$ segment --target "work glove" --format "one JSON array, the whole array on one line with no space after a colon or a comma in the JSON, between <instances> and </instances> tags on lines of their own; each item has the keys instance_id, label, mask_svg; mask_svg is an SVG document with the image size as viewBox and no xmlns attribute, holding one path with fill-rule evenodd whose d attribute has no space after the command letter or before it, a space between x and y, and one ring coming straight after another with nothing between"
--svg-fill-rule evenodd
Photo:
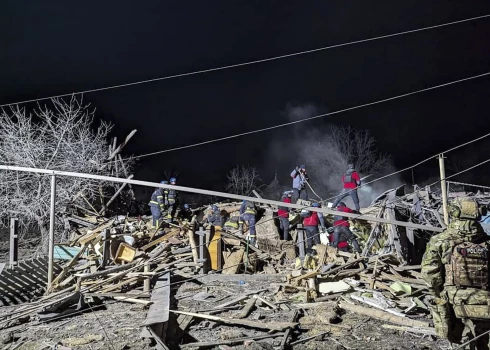
<instances>
[{"instance_id":1,"label":"work glove","mask_svg":"<svg viewBox=\"0 0 490 350\"><path fill-rule=\"evenodd\" d=\"M327 230L328 233L332 234L334 231L334 227L329 227Z\"/></svg>"}]
</instances>

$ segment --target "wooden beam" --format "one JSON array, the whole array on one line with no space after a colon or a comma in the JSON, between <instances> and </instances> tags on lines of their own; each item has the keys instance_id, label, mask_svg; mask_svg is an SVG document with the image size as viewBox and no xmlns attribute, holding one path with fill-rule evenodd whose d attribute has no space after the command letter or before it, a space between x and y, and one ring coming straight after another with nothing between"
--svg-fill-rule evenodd
<instances>
[{"instance_id":1,"label":"wooden beam","mask_svg":"<svg viewBox=\"0 0 490 350\"><path fill-rule=\"evenodd\" d=\"M120 153L120 152L129 141L134 135L137 131L136 129L135 129L131 131L123 142L115 149L114 149L110 155L107 160L112 160L116 155Z\"/></svg>"}]
</instances>

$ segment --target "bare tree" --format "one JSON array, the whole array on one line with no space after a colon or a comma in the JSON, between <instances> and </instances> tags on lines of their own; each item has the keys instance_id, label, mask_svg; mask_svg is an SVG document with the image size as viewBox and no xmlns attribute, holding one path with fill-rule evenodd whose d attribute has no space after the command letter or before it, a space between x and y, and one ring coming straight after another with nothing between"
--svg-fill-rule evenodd
<instances>
[{"instance_id":1,"label":"bare tree","mask_svg":"<svg viewBox=\"0 0 490 350\"><path fill-rule=\"evenodd\" d=\"M339 191L339 178L346 171L348 163L353 163L357 171L363 175L376 174L380 173L390 165L389 157L379 152L376 145L376 140L371 136L367 130L358 130L348 126L331 126L330 132L313 142L309 141L303 145L301 155L303 160L308 166L311 181L324 191Z\"/></svg>"},{"instance_id":2,"label":"bare tree","mask_svg":"<svg viewBox=\"0 0 490 350\"><path fill-rule=\"evenodd\" d=\"M254 189L257 189L258 184L261 180L258 172L255 168L248 165L244 166L238 165L230 171L227 176L228 181L225 187L227 191L235 194L242 195L250 195Z\"/></svg>"},{"instance_id":3,"label":"bare tree","mask_svg":"<svg viewBox=\"0 0 490 350\"><path fill-rule=\"evenodd\" d=\"M51 106L40 106L31 114L18 106L0 112L0 159L3 164L35 168L87 173L109 176L111 167L104 163L110 154L107 138L112 126L102 121L97 128L93 128L94 112L82 105L82 101L72 98L68 101L53 98ZM50 175L0 170L0 218L5 219L12 216L17 216L24 227L33 224L37 226L41 234L43 248L47 248L50 205ZM82 193L85 198L92 200L99 195L99 185L106 189L114 185L110 183L104 183L99 181L72 177L57 176L56 207L58 213L70 211L70 205L82 201L78 194ZM58 219L56 223L58 236L61 231L62 222Z\"/></svg>"}]
</instances>

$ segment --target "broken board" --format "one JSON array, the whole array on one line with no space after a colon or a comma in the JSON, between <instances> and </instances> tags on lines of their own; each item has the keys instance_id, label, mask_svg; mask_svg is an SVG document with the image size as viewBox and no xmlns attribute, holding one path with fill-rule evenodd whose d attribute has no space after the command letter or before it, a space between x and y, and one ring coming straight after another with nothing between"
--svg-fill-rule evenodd
<instances>
[{"instance_id":1,"label":"broken board","mask_svg":"<svg viewBox=\"0 0 490 350\"><path fill-rule=\"evenodd\" d=\"M144 323L145 328L142 333L142 338L154 338L158 349L168 349L165 345L166 332L169 318L170 296L170 272L167 272L158 278L155 284L151 298L151 302L153 303L148 310L147 317Z\"/></svg>"},{"instance_id":2,"label":"broken board","mask_svg":"<svg viewBox=\"0 0 490 350\"><path fill-rule=\"evenodd\" d=\"M211 270L220 270L222 266L222 250L221 229L215 229L214 232L212 230L212 237L209 244L208 250L210 258Z\"/></svg>"}]
</instances>

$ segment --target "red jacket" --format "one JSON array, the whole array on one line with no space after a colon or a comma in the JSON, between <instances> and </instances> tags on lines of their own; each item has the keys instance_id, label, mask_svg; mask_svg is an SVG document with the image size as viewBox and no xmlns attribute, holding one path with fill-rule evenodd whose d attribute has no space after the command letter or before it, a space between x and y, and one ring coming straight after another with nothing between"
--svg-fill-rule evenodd
<instances>
[{"instance_id":1,"label":"red jacket","mask_svg":"<svg viewBox=\"0 0 490 350\"><path fill-rule=\"evenodd\" d=\"M304 217L303 224L305 226L318 226L318 225L320 221L317 212L312 212L310 216L305 218Z\"/></svg>"},{"instance_id":2,"label":"red jacket","mask_svg":"<svg viewBox=\"0 0 490 350\"><path fill-rule=\"evenodd\" d=\"M278 216L281 217L288 218L289 216L288 208L286 207L279 207L278 210ZM284 197L283 200L284 203L292 203L290 198L288 197Z\"/></svg>"},{"instance_id":3,"label":"red jacket","mask_svg":"<svg viewBox=\"0 0 490 350\"><path fill-rule=\"evenodd\" d=\"M337 216L334 216L334 226L342 226L349 227L350 225L346 218L339 215L335 215ZM348 207L337 207L337 210L341 212L349 213L353 213L353 210Z\"/></svg>"},{"instance_id":4,"label":"red jacket","mask_svg":"<svg viewBox=\"0 0 490 350\"><path fill-rule=\"evenodd\" d=\"M344 188L345 189L353 189L357 188L357 183L361 182L360 181L360 177L359 174L355 171L351 173L351 180L350 182L346 182L345 179L346 174L342 175L342 180Z\"/></svg>"},{"instance_id":5,"label":"red jacket","mask_svg":"<svg viewBox=\"0 0 490 350\"><path fill-rule=\"evenodd\" d=\"M349 245L347 241L342 241L338 242L337 248L339 248L339 249L348 247ZM334 242L334 238L333 234L330 234L328 237L330 243L332 243Z\"/></svg>"}]
</instances>

